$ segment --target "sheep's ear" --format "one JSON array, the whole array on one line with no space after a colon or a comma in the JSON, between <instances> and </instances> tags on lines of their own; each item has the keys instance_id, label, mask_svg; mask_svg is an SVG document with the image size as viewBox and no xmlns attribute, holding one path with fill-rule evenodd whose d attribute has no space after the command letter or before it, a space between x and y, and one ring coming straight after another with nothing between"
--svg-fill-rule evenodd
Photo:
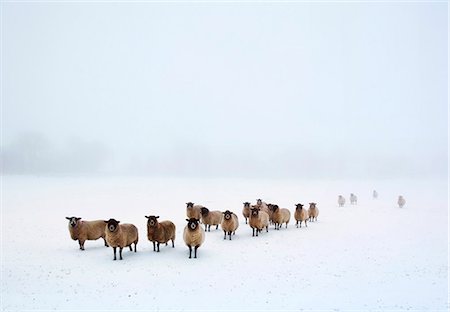
<instances>
[{"instance_id":1,"label":"sheep's ear","mask_svg":"<svg viewBox=\"0 0 450 312\"><path fill-rule=\"evenodd\" d=\"M225 214L225 212L222 212L222 214Z\"/></svg>"},{"instance_id":2,"label":"sheep's ear","mask_svg":"<svg viewBox=\"0 0 450 312\"><path fill-rule=\"evenodd\" d=\"M76 218L77 221L81 220L81 218Z\"/></svg>"},{"instance_id":3,"label":"sheep's ear","mask_svg":"<svg viewBox=\"0 0 450 312\"><path fill-rule=\"evenodd\" d=\"M108 223L108 221L104 221L104 223Z\"/></svg>"},{"instance_id":4,"label":"sheep's ear","mask_svg":"<svg viewBox=\"0 0 450 312\"><path fill-rule=\"evenodd\" d=\"M121 223L119 222L121 221L117 221L117 224Z\"/></svg>"},{"instance_id":5,"label":"sheep's ear","mask_svg":"<svg viewBox=\"0 0 450 312\"><path fill-rule=\"evenodd\" d=\"M145 218L149 219L150 217L149 216L145 216Z\"/></svg>"},{"instance_id":6,"label":"sheep's ear","mask_svg":"<svg viewBox=\"0 0 450 312\"><path fill-rule=\"evenodd\" d=\"M71 218L69 217L64 217L68 220L71 220Z\"/></svg>"},{"instance_id":7,"label":"sheep's ear","mask_svg":"<svg viewBox=\"0 0 450 312\"><path fill-rule=\"evenodd\" d=\"M189 219L187 219L185 220L189 222Z\"/></svg>"},{"instance_id":8,"label":"sheep's ear","mask_svg":"<svg viewBox=\"0 0 450 312\"><path fill-rule=\"evenodd\" d=\"M160 218L158 217L160 216L156 216L156 219Z\"/></svg>"}]
</instances>

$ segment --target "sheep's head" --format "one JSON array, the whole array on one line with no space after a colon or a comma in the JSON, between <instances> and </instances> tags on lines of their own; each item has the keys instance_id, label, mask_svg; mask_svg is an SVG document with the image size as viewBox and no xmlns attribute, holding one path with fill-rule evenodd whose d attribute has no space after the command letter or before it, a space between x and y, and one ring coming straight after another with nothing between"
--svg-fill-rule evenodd
<instances>
[{"instance_id":1,"label":"sheep's head","mask_svg":"<svg viewBox=\"0 0 450 312\"><path fill-rule=\"evenodd\" d=\"M260 209L258 208L251 208L251 216L253 216L257 217L259 213Z\"/></svg>"},{"instance_id":2,"label":"sheep's head","mask_svg":"<svg viewBox=\"0 0 450 312\"><path fill-rule=\"evenodd\" d=\"M244 202L243 205L244 203L244 208L249 208L250 206L250 202Z\"/></svg>"},{"instance_id":3,"label":"sheep's head","mask_svg":"<svg viewBox=\"0 0 450 312\"><path fill-rule=\"evenodd\" d=\"M71 227L75 227L77 224L80 219L81 221L81 218L75 217L66 217L67 220L69 220L69 224Z\"/></svg>"},{"instance_id":4,"label":"sheep's head","mask_svg":"<svg viewBox=\"0 0 450 312\"><path fill-rule=\"evenodd\" d=\"M156 227L158 225L158 221L156 220L160 217L158 216L145 216L148 220L148 226L152 227Z\"/></svg>"},{"instance_id":5,"label":"sheep's head","mask_svg":"<svg viewBox=\"0 0 450 312\"><path fill-rule=\"evenodd\" d=\"M269 210L273 210L273 207L274 205L270 203L268 204L267 205L267 206Z\"/></svg>"},{"instance_id":6,"label":"sheep's head","mask_svg":"<svg viewBox=\"0 0 450 312\"><path fill-rule=\"evenodd\" d=\"M195 203L189 202L187 204L186 202L187 208L192 208L194 204Z\"/></svg>"},{"instance_id":7,"label":"sheep's head","mask_svg":"<svg viewBox=\"0 0 450 312\"><path fill-rule=\"evenodd\" d=\"M188 229L193 231L197 229L199 225L199 221L201 220L194 218L189 218L191 219L186 219L186 220L188 223L187 228L188 226Z\"/></svg>"},{"instance_id":8,"label":"sheep's head","mask_svg":"<svg viewBox=\"0 0 450 312\"><path fill-rule=\"evenodd\" d=\"M209 209L205 207L203 207L202 206L201 211L202 216L208 215L209 211Z\"/></svg>"},{"instance_id":9,"label":"sheep's head","mask_svg":"<svg viewBox=\"0 0 450 312\"><path fill-rule=\"evenodd\" d=\"M272 205L272 211L275 212L279 209L279 206L277 205Z\"/></svg>"},{"instance_id":10,"label":"sheep's head","mask_svg":"<svg viewBox=\"0 0 450 312\"><path fill-rule=\"evenodd\" d=\"M316 203L309 203L311 209L312 207L312 209L316 208Z\"/></svg>"},{"instance_id":11,"label":"sheep's head","mask_svg":"<svg viewBox=\"0 0 450 312\"><path fill-rule=\"evenodd\" d=\"M298 210L302 210L303 206L303 205L299 203L300 204L296 204L296 209Z\"/></svg>"},{"instance_id":12,"label":"sheep's head","mask_svg":"<svg viewBox=\"0 0 450 312\"><path fill-rule=\"evenodd\" d=\"M262 204L262 200L261 199L257 199L257 205L261 205Z\"/></svg>"},{"instance_id":13,"label":"sheep's head","mask_svg":"<svg viewBox=\"0 0 450 312\"><path fill-rule=\"evenodd\" d=\"M232 218L232 214L234 214L228 210L227 209L224 213L223 211L224 217L225 220L230 220Z\"/></svg>"},{"instance_id":14,"label":"sheep's head","mask_svg":"<svg viewBox=\"0 0 450 312\"><path fill-rule=\"evenodd\" d=\"M115 232L119 226L120 221L118 221L114 219L109 219L108 221L104 221L107 225L107 229L111 232Z\"/></svg>"}]
</instances>

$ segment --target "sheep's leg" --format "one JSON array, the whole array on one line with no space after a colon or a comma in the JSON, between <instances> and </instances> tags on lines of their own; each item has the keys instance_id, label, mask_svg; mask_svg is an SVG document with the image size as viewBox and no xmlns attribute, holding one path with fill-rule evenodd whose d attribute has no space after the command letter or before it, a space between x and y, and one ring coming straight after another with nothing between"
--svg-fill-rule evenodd
<instances>
[{"instance_id":1,"label":"sheep's leg","mask_svg":"<svg viewBox=\"0 0 450 312\"><path fill-rule=\"evenodd\" d=\"M268 232L268 224L266 227L266 232Z\"/></svg>"},{"instance_id":2,"label":"sheep's leg","mask_svg":"<svg viewBox=\"0 0 450 312\"><path fill-rule=\"evenodd\" d=\"M168 242L164 243L167 245L165 246L168 246Z\"/></svg>"},{"instance_id":3,"label":"sheep's leg","mask_svg":"<svg viewBox=\"0 0 450 312\"><path fill-rule=\"evenodd\" d=\"M229 240L231 240L231 236L232 232L230 230L228 234L229 236Z\"/></svg>"},{"instance_id":4,"label":"sheep's leg","mask_svg":"<svg viewBox=\"0 0 450 312\"><path fill-rule=\"evenodd\" d=\"M254 238L255 234L255 230L256 229L252 228L253 233L252 235Z\"/></svg>"},{"instance_id":5,"label":"sheep's leg","mask_svg":"<svg viewBox=\"0 0 450 312\"><path fill-rule=\"evenodd\" d=\"M156 243L157 242L153 241L153 251L156 251Z\"/></svg>"},{"instance_id":6,"label":"sheep's leg","mask_svg":"<svg viewBox=\"0 0 450 312\"><path fill-rule=\"evenodd\" d=\"M305 225L307 228L307 221L305 219Z\"/></svg>"},{"instance_id":7,"label":"sheep's leg","mask_svg":"<svg viewBox=\"0 0 450 312\"><path fill-rule=\"evenodd\" d=\"M116 247L113 247L113 248L114 259L112 260L116 260Z\"/></svg>"},{"instance_id":8,"label":"sheep's leg","mask_svg":"<svg viewBox=\"0 0 450 312\"><path fill-rule=\"evenodd\" d=\"M227 233L224 229L224 240L226 240L226 237Z\"/></svg>"},{"instance_id":9,"label":"sheep's leg","mask_svg":"<svg viewBox=\"0 0 450 312\"><path fill-rule=\"evenodd\" d=\"M189 247L189 258L191 258L192 251L192 247L191 246L187 246Z\"/></svg>"},{"instance_id":10,"label":"sheep's leg","mask_svg":"<svg viewBox=\"0 0 450 312\"><path fill-rule=\"evenodd\" d=\"M174 249L174 239L170 240L172 241L172 246Z\"/></svg>"},{"instance_id":11,"label":"sheep's leg","mask_svg":"<svg viewBox=\"0 0 450 312\"><path fill-rule=\"evenodd\" d=\"M247 218L245 218L245 224L247 224Z\"/></svg>"},{"instance_id":12,"label":"sheep's leg","mask_svg":"<svg viewBox=\"0 0 450 312\"><path fill-rule=\"evenodd\" d=\"M105 238L103 237L104 242L106 247L110 247L109 246L107 243Z\"/></svg>"},{"instance_id":13,"label":"sheep's leg","mask_svg":"<svg viewBox=\"0 0 450 312\"><path fill-rule=\"evenodd\" d=\"M195 246L194 254L195 252L194 257L195 258L197 258L197 250L199 246L198 244L197 246Z\"/></svg>"},{"instance_id":14,"label":"sheep's leg","mask_svg":"<svg viewBox=\"0 0 450 312\"><path fill-rule=\"evenodd\" d=\"M84 244L85 240L79 240L80 250L86 250L84 248Z\"/></svg>"},{"instance_id":15,"label":"sheep's leg","mask_svg":"<svg viewBox=\"0 0 450 312\"><path fill-rule=\"evenodd\" d=\"M259 229L257 229L256 231L256 235L258 238Z\"/></svg>"},{"instance_id":16,"label":"sheep's leg","mask_svg":"<svg viewBox=\"0 0 450 312\"><path fill-rule=\"evenodd\" d=\"M159 248L160 244L158 241L157 246L157 252L160 252L160 246Z\"/></svg>"},{"instance_id":17,"label":"sheep's leg","mask_svg":"<svg viewBox=\"0 0 450 312\"><path fill-rule=\"evenodd\" d=\"M288 226L288 222L286 222L286 229Z\"/></svg>"},{"instance_id":18,"label":"sheep's leg","mask_svg":"<svg viewBox=\"0 0 450 312\"><path fill-rule=\"evenodd\" d=\"M122 255L122 253L123 247L119 247L119 250L120 260L123 260Z\"/></svg>"},{"instance_id":19,"label":"sheep's leg","mask_svg":"<svg viewBox=\"0 0 450 312\"><path fill-rule=\"evenodd\" d=\"M138 241L134 242L134 252L138 251L137 250L136 248L137 246L137 242Z\"/></svg>"},{"instance_id":20,"label":"sheep's leg","mask_svg":"<svg viewBox=\"0 0 450 312\"><path fill-rule=\"evenodd\" d=\"M129 245L130 251L133 251L132 246L132 244Z\"/></svg>"},{"instance_id":21,"label":"sheep's leg","mask_svg":"<svg viewBox=\"0 0 450 312\"><path fill-rule=\"evenodd\" d=\"M218 230L218 223L216 226L216 230Z\"/></svg>"}]
</instances>

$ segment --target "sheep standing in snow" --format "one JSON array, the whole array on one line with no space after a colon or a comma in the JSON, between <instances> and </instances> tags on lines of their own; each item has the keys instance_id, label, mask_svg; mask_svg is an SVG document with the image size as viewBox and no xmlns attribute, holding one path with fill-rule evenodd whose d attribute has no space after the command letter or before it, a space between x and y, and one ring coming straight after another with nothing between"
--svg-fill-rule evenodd
<instances>
[{"instance_id":1,"label":"sheep standing in snow","mask_svg":"<svg viewBox=\"0 0 450 312\"><path fill-rule=\"evenodd\" d=\"M273 207L274 205L270 203L268 205L267 203L269 218L269 223L272 224L273 224Z\"/></svg>"},{"instance_id":2,"label":"sheep standing in snow","mask_svg":"<svg viewBox=\"0 0 450 312\"><path fill-rule=\"evenodd\" d=\"M205 207L201 207L201 219L203 224L205 224L205 231L210 231L210 229L211 225L215 225L217 230L219 225L222 221L223 215L221 211L209 211L209 209Z\"/></svg>"},{"instance_id":3,"label":"sheep standing in snow","mask_svg":"<svg viewBox=\"0 0 450 312\"><path fill-rule=\"evenodd\" d=\"M262 231L263 228L266 228L266 232L268 232L269 219L269 215L266 212L262 211L258 208L251 208L251 213L250 217L249 224L253 231L253 235L251 236L255 236L255 230L256 232L256 236L258 236L258 233Z\"/></svg>"},{"instance_id":4,"label":"sheep standing in snow","mask_svg":"<svg viewBox=\"0 0 450 312\"><path fill-rule=\"evenodd\" d=\"M224 232L224 239L226 239L226 235L228 234L229 235L229 239L230 241L232 232L234 236L235 232L239 225L239 223L237 215L232 212L228 210L226 210L223 214L223 219L221 225L222 229Z\"/></svg>"},{"instance_id":5,"label":"sheep standing in snow","mask_svg":"<svg viewBox=\"0 0 450 312\"><path fill-rule=\"evenodd\" d=\"M173 222L169 221L165 221L159 222L158 221L159 216L144 216L148 219L147 224L147 234L148 240L152 242L154 251L160 252L160 243L165 243L167 246L167 243L170 239L172 242L172 246L174 249L174 244L176 228ZM157 251L156 249L157 246Z\"/></svg>"},{"instance_id":6,"label":"sheep standing in snow","mask_svg":"<svg viewBox=\"0 0 450 312\"><path fill-rule=\"evenodd\" d=\"M255 208L259 208L260 210L265 212L269 214L270 216L270 211L268 206L267 203L263 202L261 199L257 199L257 201L256 205L252 206Z\"/></svg>"},{"instance_id":7,"label":"sheep standing in snow","mask_svg":"<svg viewBox=\"0 0 450 312\"><path fill-rule=\"evenodd\" d=\"M199 219L192 218L190 219L185 219L188 223L184 229L183 235L183 239L185 243L189 249L189 258L192 258L192 247L194 247L194 258L197 258L197 250L204 242L205 238L205 234L202 228L199 223Z\"/></svg>"},{"instance_id":8,"label":"sheep standing in snow","mask_svg":"<svg viewBox=\"0 0 450 312\"><path fill-rule=\"evenodd\" d=\"M317 221L317 218L319 214L319 210L316 205L318 204L314 203L309 203L310 206L308 211L309 219L310 222L313 222L315 218L315 221Z\"/></svg>"},{"instance_id":9,"label":"sheep standing in snow","mask_svg":"<svg viewBox=\"0 0 450 312\"><path fill-rule=\"evenodd\" d=\"M373 192L373 198L376 199L378 198L378 193L375 189Z\"/></svg>"},{"instance_id":10,"label":"sheep standing in snow","mask_svg":"<svg viewBox=\"0 0 450 312\"><path fill-rule=\"evenodd\" d=\"M289 210L285 208L281 208L280 209L278 205L274 205L272 206L273 212L273 216L272 216L275 227L276 230L280 230L281 227L283 223L286 223L286 229L290 220L290 212Z\"/></svg>"},{"instance_id":11,"label":"sheep standing in snow","mask_svg":"<svg viewBox=\"0 0 450 312\"><path fill-rule=\"evenodd\" d=\"M296 209L294 215L295 220L296 218L296 225L297 229L300 225L300 228L303 221L304 222L306 227L307 227L307 221L309 217L308 211L305 209L303 209L303 205L299 203L300 204L296 204Z\"/></svg>"},{"instance_id":12,"label":"sheep standing in snow","mask_svg":"<svg viewBox=\"0 0 450 312\"><path fill-rule=\"evenodd\" d=\"M403 208L404 204L405 206L406 200L402 197L404 196L399 196L398 198L398 202L397 202L400 208Z\"/></svg>"},{"instance_id":13,"label":"sheep standing in snow","mask_svg":"<svg viewBox=\"0 0 450 312\"><path fill-rule=\"evenodd\" d=\"M195 218L200 220L201 218L201 208L204 206L198 205L194 205L194 203L190 202L186 203L187 206L186 211L187 218Z\"/></svg>"},{"instance_id":14,"label":"sheep standing in snow","mask_svg":"<svg viewBox=\"0 0 450 312\"><path fill-rule=\"evenodd\" d=\"M245 219L245 223L247 224L247 220L250 216L250 202L243 202L244 206L242 212L243 215Z\"/></svg>"},{"instance_id":15,"label":"sheep standing in snow","mask_svg":"<svg viewBox=\"0 0 450 312\"><path fill-rule=\"evenodd\" d=\"M345 204L345 198L341 195L339 195L338 200L339 207L343 207Z\"/></svg>"},{"instance_id":16,"label":"sheep standing in snow","mask_svg":"<svg viewBox=\"0 0 450 312\"><path fill-rule=\"evenodd\" d=\"M86 240L96 240L100 238L103 238L106 247L109 247L105 239L105 229L104 220L86 221L81 221L81 218L77 217L66 217L66 219L70 221L68 227L70 235L73 240L78 240L79 244L81 250L85 250L84 248L84 244Z\"/></svg>"},{"instance_id":17,"label":"sheep standing in snow","mask_svg":"<svg viewBox=\"0 0 450 312\"><path fill-rule=\"evenodd\" d=\"M356 205L357 203L357 196L355 194L351 193L350 196L350 201L351 205Z\"/></svg>"},{"instance_id":18,"label":"sheep standing in snow","mask_svg":"<svg viewBox=\"0 0 450 312\"><path fill-rule=\"evenodd\" d=\"M132 244L134 244L134 250L136 253L136 246L138 242L138 229L132 224L118 224L121 222L114 219L110 219L103 222L106 223L106 230L105 228L106 236L106 241L113 249L114 256L114 260L116 260L116 250L118 246L119 249L120 260L122 260L122 251L124 247L129 247L132 252Z\"/></svg>"}]
</instances>

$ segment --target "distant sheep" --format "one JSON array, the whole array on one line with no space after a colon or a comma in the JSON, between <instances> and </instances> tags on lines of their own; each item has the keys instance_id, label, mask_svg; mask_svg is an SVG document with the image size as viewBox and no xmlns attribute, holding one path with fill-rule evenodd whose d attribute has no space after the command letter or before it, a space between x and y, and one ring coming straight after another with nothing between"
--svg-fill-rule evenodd
<instances>
[{"instance_id":1,"label":"distant sheep","mask_svg":"<svg viewBox=\"0 0 450 312\"><path fill-rule=\"evenodd\" d=\"M200 220L201 218L201 208L204 206L200 205L194 205L194 203L190 202L186 203L187 206L186 211L187 218L195 218Z\"/></svg>"},{"instance_id":2,"label":"distant sheep","mask_svg":"<svg viewBox=\"0 0 450 312\"><path fill-rule=\"evenodd\" d=\"M275 225L275 229L278 230L280 229L283 223L286 223L286 229L290 220L290 212L289 210L285 208L281 208L280 209L278 205L274 205L272 206L273 212L273 221Z\"/></svg>"},{"instance_id":3,"label":"distant sheep","mask_svg":"<svg viewBox=\"0 0 450 312\"><path fill-rule=\"evenodd\" d=\"M185 219L188 223L184 229L183 235L183 239L185 243L189 249L189 258L192 258L192 247L194 247L194 258L197 258L197 250L204 242L205 238L205 234L202 228L199 223L199 219L192 218L190 219Z\"/></svg>"},{"instance_id":4,"label":"distant sheep","mask_svg":"<svg viewBox=\"0 0 450 312\"><path fill-rule=\"evenodd\" d=\"M231 239L231 235L233 232L233 236L239 225L239 223L237 215L232 212L228 210L226 210L223 214L223 219L221 225L221 227L224 232L224 239L226 239L226 235L228 234L229 238L230 241Z\"/></svg>"},{"instance_id":5,"label":"distant sheep","mask_svg":"<svg viewBox=\"0 0 450 312\"><path fill-rule=\"evenodd\" d=\"M255 232L256 232L256 236L258 236L258 233L262 231L263 228L266 228L266 232L268 232L269 219L269 215L265 212L260 210L260 208L251 208L251 213L250 217L249 224L253 231L253 235L251 236L255 236Z\"/></svg>"},{"instance_id":6,"label":"distant sheep","mask_svg":"<svg viewBox=\"0 0 450 312\"><path fill-rule=\"evenodd\" d=\"M250 216L250 202L243 202L244 206L242 212L243 215L245 219L245 223L247 224L247 220Z\"/></svg>"},{"instance_id":7,"label":"distant sheep","mask_svg":"<svg viewBox=\"0 0 450 312\"><path fill-rule=\"evenodd\" d=\"M257 202L255 206L252 207L259 208L260 208L260 210L265 212L269 214L270 216L269 208L267 204L268 203L263 202L261 199L257 199Z\"/></svg>"},{"instance_id":8,"label":"distant sheep","mask_svg":"<svg viewBox=\"0 0 450 312\"><path fill-rule=\"evenodd\" d=\"M106 247L109 247L105 239L105 227L104 220L86 221L81 221L81 218L77 217L66 217L66 219L70 221L68 227L70 235L73 240L78 240L79 244L81 250L85 250L84 246L85 240L96 240L100 238L103 238Z\"/></svg>"},{"instance_id":9,"label":"distant sheep","mask_svg":"<svg viewBox=\"0 0 450 312\"><path fill-rule=\"evenodd\" d=\"M106 223L106 241L113 249L114 256L114 260L116 260L116 248L119 247L120 260L122 260L122 251L124 247L129 247L132 252L132 244L134 244L134 250L136 253L136 246L138 242L138 229L132 224L118 224L121 222L114 219L110 219L103 222Z\"/></svg>"},{"instance_id":10,"label":"distant sheep","mask_svg":"<svg viewBox=\"0 0 450 312\"><path fill-rule=\"evenodd\" d=\"M357 196L352 193L350 195L350 204L352 205L356 205L357 203Z\"/></svg>"},{"instance_id":11,"label":"distant sheep","mask_svg":"<svg viewBox=\"0 0 450 312\"><path fill-rule=\"evenodd\" d=\"M297 229L300 225L300 228L303 221L304 222L306 227L307 227L307 221L309 217L308 211L305 209L303 209L303 205L299 203L300 204L296 204L296 209L294 215L294 217L296 221L296 225Z\"/></svg>"},{"instance_id":12,"label":"distant sheep","mask_svg":"<svg viewBox=\"0 0 450 312\"><path fill-rule=\"evenodd\" d=\"M317 218L319 214L319 210L316 205L318 205L315 203L309 203L310 206L308 212L309 216L309 220L310 222L317 221Z\"/></svg>"},{"instance_id":13,"label":"distant sheep","mask_svg":"<svg viewBox=\"0 0 450 312\"><path fill-rule=\"evenodd\" d=\"M170 239L172 242L172 246L174 249L174 242L175 238L176 228L173 222L169 221L165 221L159 222L158 221L159 216L144 216L148 219L147 224L147 234L148 240L152 242L154 251L160 252L160 243L165 243L167 246L167 243ZM157 251L156 249L157 246Z\"/></svg>"},{"instance_id":14,"label":"distant sheep","mask_svg":"<svg viewBox=\"0 0 450 312\"><path fill-rule=\"evenodd\" d=\"M373 192L373 198L376 199L378 198L378 193L375 189Z\"/></svg>"},{"instance_id":15,"label":"distant sheep","mask_svg":"<svg viewBox=\"0 0 450 312\"><path fill-rule=\"evenodd\" d=\"M399 196L398 198L398 202L397 202L400 208L404 208L402 207L406 204L406 200L402 197L404 196Z\"/></svg>"},{"instance_id":16,"label":"distant sheep","mask_svg":"<svg viewBox=\"0 0 450 312\"><path fill-rule=\"evenodd\" d=\"M223 215L221 211L209 211L209 209L205 207L201 207L201 219L203 224L205 224L205 232L208 231L209 233L211 225L215 225L217 230L219 225L222 221Z\"/></svg>"},{"instance_id":17,"label":"distant sheep","mask_svg":"<svg viewBox=\"0 0 450 312\"><path fill-rule=\"evenodd\" d=\"M345 198L341 195L339 195L338 200L339 207L343 207L345 204Z\"/></svg>"}]
</instances>

